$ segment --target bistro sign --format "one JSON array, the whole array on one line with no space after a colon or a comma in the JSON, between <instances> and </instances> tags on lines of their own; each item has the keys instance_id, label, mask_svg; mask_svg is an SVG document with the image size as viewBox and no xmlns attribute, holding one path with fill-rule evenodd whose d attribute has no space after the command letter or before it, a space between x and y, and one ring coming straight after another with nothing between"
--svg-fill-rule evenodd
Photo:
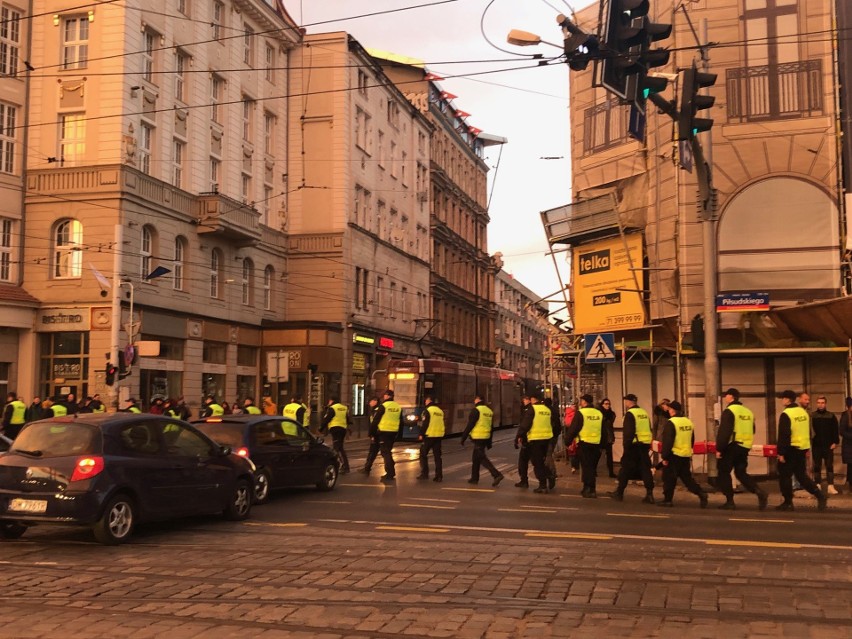
<instances>
[{"instance_id":1,"label":"bistro sign","mask_svg":"<svg viewBox=\"0 0 852 639\"><path fill-rule=\"evenodd\" d=\"M89 330L90 326L89 319L90 308L69 308L67 309L45 309L38 312L36 323L36 330L42 332L76 330Z\"/></svg>"}]
</instances>

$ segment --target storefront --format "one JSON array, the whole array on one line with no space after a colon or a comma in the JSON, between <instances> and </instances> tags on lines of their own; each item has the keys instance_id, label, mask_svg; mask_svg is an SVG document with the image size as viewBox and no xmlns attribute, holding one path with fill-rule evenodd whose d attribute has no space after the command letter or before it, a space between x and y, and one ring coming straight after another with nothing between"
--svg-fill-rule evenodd
<instances>
[{"instance_id":1,"label":"storefront","mask_svg":"<svg viewBox=\"0 0 852 639\"><path fill-rule=\"evenodd\" d=\"M36 322L39 358L38 373L38 394L45 398L57 398L73 393L77 398L85 397L89 392L89 370L90 366L89 349L90 307L81 308L45 309L38 312Z\"/></svg>"}]
</instances>

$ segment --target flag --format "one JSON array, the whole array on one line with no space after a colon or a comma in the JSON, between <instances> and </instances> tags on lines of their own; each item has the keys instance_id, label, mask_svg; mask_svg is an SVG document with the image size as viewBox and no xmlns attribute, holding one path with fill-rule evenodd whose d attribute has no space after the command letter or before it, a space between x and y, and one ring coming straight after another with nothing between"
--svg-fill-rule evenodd
<instances>
[{"instance_id":1,"label":"flag","mask_svg":"<svg viewBox=\"0 0 852 639\"><path fill-rule=\"evenodd\" d=\"M438 81L446 79L436 74L429 72L425 75L425 79L431 81Z\"/></svg>"},{"instance_id":2,"label":"flag","mask_svg":"<svg viewBox=\"0 0 852 639\"><path fill-rule=\"evenodd\" d=\"M474 127L469 127L469 132L475 137L479 135L482 131L481 129Z\"/></svg>"},{"instance_id":3,"label":"flag","mask_svg":"<svg viewBox=\"0 0 852 639\"><path fill-rule=\"evenodd\" d=\"M456 110L455 112L455 116L459 118L465 118L470 116L471 114L467 112L460 110Z\"/></svg>"},{"instance_id":4,"label":"flag","mask_svg":"<svg viewBox=\"0 0 852 639\"><path fill-rule=\"evenodd\" d=\"M89 265L91 270L101 289L108 292L112 288L111 283L108 278L101 273L91 262Z\"/></svg>"},{"instance_id":5,"label":"flag","mask_svg":"<svg viewBox=\"0 0 852 639\"><path fill-rule=\"evenodd\" d=\"M442 91L441 94L440 94L442 98L449 100L457 98L458 96L449 92L445 91Z\"/></svg>"}]
</instances>

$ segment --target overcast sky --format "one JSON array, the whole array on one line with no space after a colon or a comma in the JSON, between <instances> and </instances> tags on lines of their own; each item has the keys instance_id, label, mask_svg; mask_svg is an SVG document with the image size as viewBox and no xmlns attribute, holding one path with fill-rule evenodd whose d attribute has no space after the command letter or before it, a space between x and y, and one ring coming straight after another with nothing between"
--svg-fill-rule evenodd
<instances>
[{"instance_id":1,"label":"overcast sky","mask_svg":"<svg viewBox=\"0 0 852 639\"><path fill-rule=\"evenodd\" d=\"M561 32L555 19L558 12L569 12L566 0L431 0L283 0L290 15L310 33L342 30L350 33L364 46L424 60L429 70L447 79L438 82L442 89L458 96L453 102L458 109L472 114L466 121L485 132L509 139L499 158L499 146L488 150L490 206L489 253L503 252L506 271L541 296L548 296L560 288L538 213L570 201L570 171L567 66L562 63L539 67L527 58L500 51L489 44L479 28L484 11L484 35L500 48L520 54L542 53L548 56L560 55L560 50L546 45L520 48L506 44L506 35L512 27L536 33L544 40L561 44ZM353 16L427 4L431 6L359 18ZM498 71L466 78L452 75ZM557 255L565 278L564 255ZM576 9L589 2L576 2ZM457 61L487 61L453 64Z\"/></svg>"}]
</instances>

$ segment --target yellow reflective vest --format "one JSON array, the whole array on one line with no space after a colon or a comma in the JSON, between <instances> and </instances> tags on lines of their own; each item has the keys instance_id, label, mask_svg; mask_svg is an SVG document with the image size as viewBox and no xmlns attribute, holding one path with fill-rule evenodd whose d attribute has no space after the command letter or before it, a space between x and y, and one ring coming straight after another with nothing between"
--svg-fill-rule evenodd
<instances>
[{"instance_id":1,"label":"yellow reflective vest","mask_svg":"<svg viewBox=\"0 0 852 639\"><path fill-rule=\"evenodd\" d=\"M527 435L527 441L548 440L553 437L553 430L551 420L551 409L542 404L532 404L532 410L534 414L532 425Z\"/></svg>"},{"instance_id":2,"label":"yellow reflective vest","mask_svg":"<svg viewBox=\"0 0 852 639\"><path fill-rule=\"evenodd\" d=\"M19 400L14 400L7 405L11 405L13 410L10 421L10 424L15 425L21 425L25 423L26 404Z\"/></svg>"},{"instance_id":3,"label":"yellow reflective vest","mask_svg":"<svg viewBox=\"0 0 852 639\"><path fill-rule=\"evenodd\" d=\"M445 427L444 414L443 410L433 403L426 407L426 411L429 415L429 422L425 436L431 438L440 438L445 436Z\"/></svg>"},{"instance_id":4,"label":"yellow reflective vest","mask_svg":"<svg viewBox=\"0 0 852 639\"><path fill-rule=\"evenodd\" d=\"M651 420L647 412L643 409L639 407L632 407L627 412L634 416L636 430L633 442L636 443L650 444L652 440Z\"/></svg>"},{"instance_id":5,"label":"yellow reflective vest","mask_svg":"<svg viewBox=\"0 0 852 639\"><path fill-rule=\"evenodd\" d=\"M381 432L398 432L400 426L401 416L401 406L393 400L388 400L383 402L384 412L378 424L378 430Z\"/></svg>"},{"instance_id":6,"label":"yellow reflective vest","mask_svg":"<svg viewBox=\"0 0 852 639\"><path fill-rule=\"evenodd\" d=\"M601 438L603 416L600 410L592 407L580 408L580 412L583 416L583 425L578 435L581 442L592 444L600 444Z\"/></svg>"},{"instance_id":7,"label":"yellow reflective vest","mask_svg":"<svg viewBox=\"0 0 852 639\"><path fill-rule=\"evenodd\" d=\"M250 405L246 407L245 406L245 410L246 414L254 415L258 415L262 414L260 409L256 406L254 405Z\"/></svg>"},{"instance_id":8,"label":"yellow reflective vest","mask_svg":"<svg viewBox=\"0 0 852 639\"><path fill-rule=\"evenodd\" d=\"M219 404L214 402L207 405L207 408L210 412L210 416L220 416L224 414L224 408Z\"/></svg>"},{"instance_id":9,"label":"yellow reflective vest","mask_svg":"<svg viewBox=\"0 0 852 639\"><path fill-rule=\"evenodd\" d=\"M284 406L282 412L283 416L287 417L297 422L297 416L298 410L303 407L299 404L294 402L290 402Z\"/></svg>"},{"instance_id":10,"label":"yellow reflective vest","mask_svg":"<svg viewBox=\"0 0 852 639\"><path fill-rule=\"evenodd\" d=\"M737 444L745 448L750 449L753 443L755 427L754 424L754 415L751 410L740 404L732 404L727 407L735 417L734 428L732 435L732 441Z\"/></svg>"},{"instance_id":11,"label":"yellow reflective vest","mask_svg":"<svg viewBox=\"0 0 852 639\"><path fill-rule=\"evenodd\" d=\"M672 452L675 456L687 458L691 457L693 453L693 440L694 424L686 417L681 416L679 417L671 417L670 420L675 428L675 437Z\"/></svg>"},{"instance_id":12,"label":"yellow reflective vest","mask_svg":"<svg viewBox=\"0 0 852 639\"><path fill-rule=\"evenodd\" d=\"M54 417L67 416L67 408L61 404L57 403L52 405L52 409Z\"/></svg>"},{"instance_id":13,"label":"yellow reflective vest","mask_svg":"<svg viewBox=\"0 0 852 639\"><path fill-rule=\"evenodd\" d=\"M331 420L328 425L329 428L333 428L338 427L343 428L347 428L347 420L348 408L344 405L340 403L334 403L331 407L334 412L334 416Z\"/></svg>"},{"instance_id":14,"label":"yellow reflective vest","mask_svg":"<svg viewBox=\"0 0 852 639\"><path fill-rule=\"evenodd\" d=\"M479 412L479 417L470 433L471 440L488 440L491 436L493 420L493 413L492 409L483 403L476 405L475 410Z\"/></svg>"},{"instance_id":15,"label":"yellow reflective vest","mask_svg":"<svg viewBox=\"0 0 852 639\"><path fill-rule=\"evenodd\" d=\"M798 406L792 406L785 409L783 413L787 415L790 421L791 433L791 438L790 442L791 446L801 450L810 450L810 418L806 410Z\"/></svg>"}]
</instances>

